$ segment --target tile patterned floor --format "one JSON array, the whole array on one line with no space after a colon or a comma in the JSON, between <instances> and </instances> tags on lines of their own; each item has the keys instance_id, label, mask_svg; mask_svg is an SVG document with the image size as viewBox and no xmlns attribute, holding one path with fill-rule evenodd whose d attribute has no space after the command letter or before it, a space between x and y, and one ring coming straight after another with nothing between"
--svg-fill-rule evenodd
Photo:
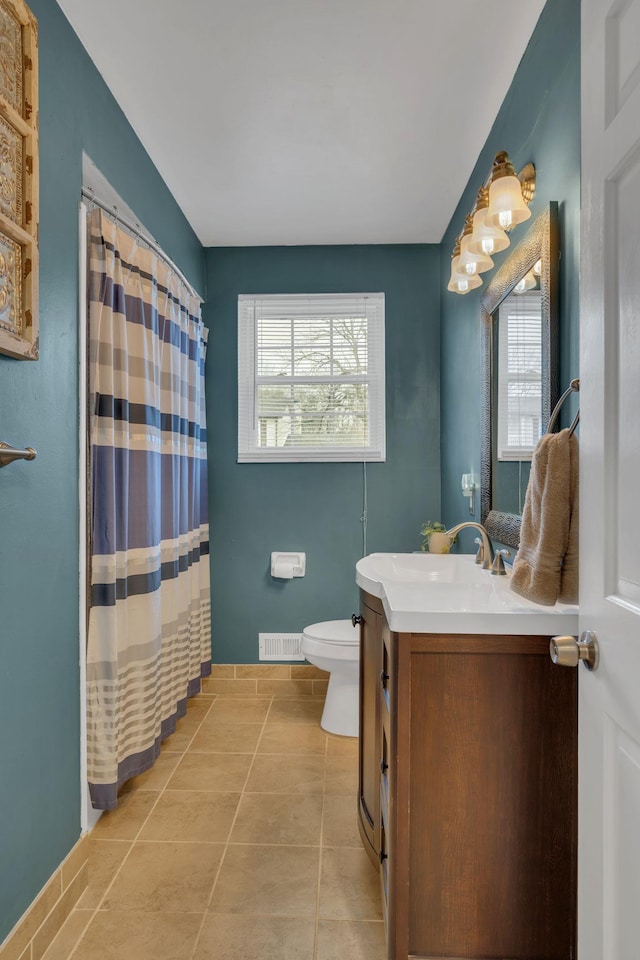
<instances>
[{"instance_id":1,"label":"tile patterned floor","mask_svg":"<svg viewBox=\"0 0 640 960\"><path fill-rule=\"evenodd\" d=\"M43 960L246 960L383 960L385 952L377 874L362 849L356 823L357 741L326 735L319 726L323 698L234 697L201 695L190 701L188 713L164 745L157 765L125 786L118 810L102 816L90 838L89 886Z\"/></svg>"}]
</instances>

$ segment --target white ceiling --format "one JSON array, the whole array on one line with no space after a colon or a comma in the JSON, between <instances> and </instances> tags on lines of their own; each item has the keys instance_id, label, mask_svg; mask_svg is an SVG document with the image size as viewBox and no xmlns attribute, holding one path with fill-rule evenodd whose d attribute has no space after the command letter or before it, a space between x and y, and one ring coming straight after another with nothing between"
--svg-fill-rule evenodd
<instances>
[{"instance_id":1,"label":"white ceiling","mask_svg":"<svg viewBox=\"0 0 640 960\"><path fill-rule=\"evenodd\" d=\"M544 0L518 0L517 6L489 0L285 0L57 0L204 245L246 245L439 242L468 179L544 5Z\"/></svg>"}]
</instances>

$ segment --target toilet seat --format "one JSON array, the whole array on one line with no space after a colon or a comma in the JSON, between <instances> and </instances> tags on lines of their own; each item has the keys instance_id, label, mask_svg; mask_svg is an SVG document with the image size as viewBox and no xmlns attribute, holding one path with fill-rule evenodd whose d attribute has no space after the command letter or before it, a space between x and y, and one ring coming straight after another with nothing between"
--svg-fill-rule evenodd
<instances>
[{"instance_id":1,"label":"toilet seat","mask_svg":"<svg viewBox=\"0 0 640 960\"><path fill-rule=\"evenodd\" d=\"M350 620L333 620L312 624L304 628L302 636L310 640L338 646L359 646L360 632L354 628Z\"/></svg>"}]
</instances>

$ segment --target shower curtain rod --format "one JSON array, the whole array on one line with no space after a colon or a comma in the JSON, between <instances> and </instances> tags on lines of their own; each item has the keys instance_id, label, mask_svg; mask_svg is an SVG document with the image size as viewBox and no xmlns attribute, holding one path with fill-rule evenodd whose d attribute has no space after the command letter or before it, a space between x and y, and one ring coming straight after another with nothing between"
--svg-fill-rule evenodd
<instances>
[{"instance_id":1,"label":"shower curtain rod","mask_svg":"<svg viewBox=\"0 0 640 960\"><path fill-rule=\"evenodd\" d=\"M155 253L172 269L194 297L201 303L205 302L203 298L188 280L177 266L158 244L141 230L141 225L128 220L119 213L117 206L113 205L101 200L92 190L83 187L81 191L82 197L104 211L128 231L145 243Z\"/></svg>"}]
</instances>

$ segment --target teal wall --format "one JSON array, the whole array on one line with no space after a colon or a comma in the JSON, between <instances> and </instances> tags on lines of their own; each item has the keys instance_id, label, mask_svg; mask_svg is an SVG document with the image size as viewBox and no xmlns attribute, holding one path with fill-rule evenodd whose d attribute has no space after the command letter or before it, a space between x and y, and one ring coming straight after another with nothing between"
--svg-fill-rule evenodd
<instances>
[{"instance_id":1,"label":"teal wall","mask_svg":"<svg viewBox=\"0 0 640 960\"><path fill-rule=\"evenodd\" d=\"M483 288L462 296L446 292L453 244L468 211L472 208L477 190L489 172L496 151L506 149L517 171L530 161L536 165L536 194L531 206L533 218L551 199L559 202L561 259L559 301L560 333L560 388L578 375L578 335L580 155L580 0L548 0L528 47L441 244L441 286L443 290L441 320L441 360L442 510L447 525L468 518L466 503L459 492L461 474L471 470L480 475L480 300ZM513 245L525 235L529 221L516 228L511 235ZM569 423L576 405L567 402L562 423ZM461 549L471 549L471 536L462 534ZM496 268L509 253L509 249L495 258Z\"/></svg>"},{"instance_id":2,"label":"teal wall","mask_svg":"<svg viewBox=\"0 0 640 960\"><path fill-rule=\"evenodd\" d=\"M367 464L368 496L368 551L410 551L420 547L419 525L426 519L438 518L440 499L439 424L439 252L436 246L417 245L208 249L207 254L208 300L204 314L211 331L207 368L208 435L209 439L214 661L225 663L257 661L259 631L300 632L305 625L319 620L348 617L358 607L354 567L362 552L363 467L355 463L237 464L237 295L254 293L385 292L386 302L386 366L387 462ZM307 552L307 573L304 579L281 582L272 581L269 570L271 550L295 550Z\"/></svg>"},{"instance_id":3,"label":"teal wall","mask_svg":"<svg viewBox=\"0 0 640 960\"><path fill-rule=\"evenodd\" d=\"M40 361L27 363L0 356L0 439L37 447L38 460L5 467L0 476L0 943L80 835L79 745L77 445L78 392L77 375L78 219L83 147L199 290L204 290L203 250L54 0L29 0L39 23L40 103Z\"/></svg>"}]
</instances>

